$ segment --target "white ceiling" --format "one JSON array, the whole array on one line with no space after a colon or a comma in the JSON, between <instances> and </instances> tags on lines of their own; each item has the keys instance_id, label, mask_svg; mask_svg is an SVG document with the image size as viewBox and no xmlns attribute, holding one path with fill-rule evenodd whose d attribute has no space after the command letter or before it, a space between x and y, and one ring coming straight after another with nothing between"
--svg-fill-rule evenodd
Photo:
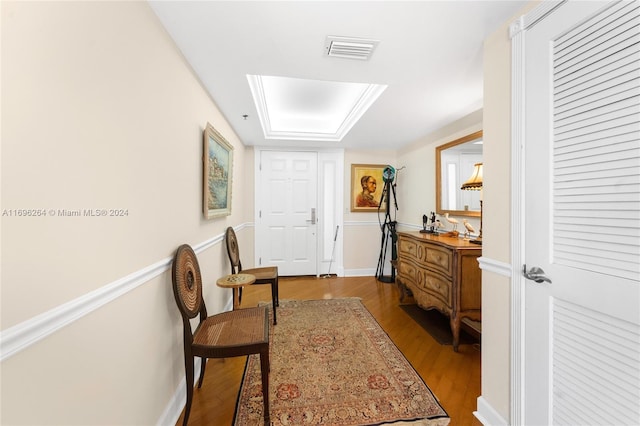
<instances>
[{"instance_id":1,"label":"white ceiling","mask_svg":"<svg viewBox=\"0 0 640 426\"><path fill-rule=\"evenodd\" d=\"M292 147L338 147L356 149L394 149L409 143L482 107L483 85L482 65L483 40L520 9L527 1L186 1L165 1L149 1L151 6L224 115L245 145ZM340 142L265 139L248 82L247 75L273 76L328 81L388 85L386 89ZM371 58L366 61L325 56L326 36L344 36L380 40Z\"/></svg>"}]
</instances>

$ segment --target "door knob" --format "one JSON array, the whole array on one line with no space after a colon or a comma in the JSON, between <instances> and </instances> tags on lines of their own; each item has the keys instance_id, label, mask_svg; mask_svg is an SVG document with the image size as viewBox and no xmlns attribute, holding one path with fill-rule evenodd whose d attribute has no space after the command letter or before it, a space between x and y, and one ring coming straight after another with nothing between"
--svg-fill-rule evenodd
<instances>
[{"instance_id":1,"label":"door knob","mask_svg":"<svg viewBox=\"0 0 640 426\"><path fill-rule=\"evenodd\" d=\"M550 284L552 283L551 279L546 276L544 270L538 267L533 267L527 271L526 264L523 267L523 274L526 278L534 281L538 283L548 282Z\"/></svg>"},{"instance_id":2,"label":"door knob","mask_svg":"<svg viewBox=\"0 0 640 426\"><path fill-rule=\"evenodd\" d=\"M316 208L311 208L311 219L306 221L307 222L313 224L311 225L315 225L317 221L316 214Z\"/></svg>"}]
</instances>

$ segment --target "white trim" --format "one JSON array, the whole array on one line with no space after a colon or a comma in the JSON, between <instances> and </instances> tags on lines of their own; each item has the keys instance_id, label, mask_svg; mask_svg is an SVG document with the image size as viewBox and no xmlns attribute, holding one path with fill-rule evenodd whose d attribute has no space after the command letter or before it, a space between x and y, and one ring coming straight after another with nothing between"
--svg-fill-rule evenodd
<instances>
[{"instance_id":1,"label":"white trim","mask_svg":"<svg viewBox=\"0 0 640 426\"><path fill-rule=\"evenodd\" d=\"M179 385L157 422L156 425L161 426L175 426L186 404L186 380L181 380ZM194 362L194 381L193 385L195 386L199 379L199 372L201 367L202 359L198 357L195 357Z\"/></svg>"},{"instance_id":2,"label":"white trim","mask_svg":"<svg viewBox=\"0 0 640 426\"><path fill-rule=\"evenodd\" d=\"M524 417L523 413L524 405L524 325L522 319L524 315L524 292L520 285L515 265L520 265L524 254L522 233L524 223L523 192L523 162L522 145L524 141L524 128L523 124L524 104L524 26L512 37L512 62L511 77L512 81L511 120L511 214L511 280L510 337L511 341L510 366L510 422L515 425L522 424ZM523 26L524 17L520 17L520 22Z\"/></svg>"},{"instance_id":3,"label":"white trim","mask_svg":"<svg viewBox=\"0 0 640 426\"><path fill-rule=\"evenodd\" d=\"M477 411L473 412L474 416L485 426L508 426L509 424L489 403L486 399L481 396L477 400Z\"/></svg>"},{"instance_id":4,"label":"white trim","mask_svg":"<svg viewBox=\"0 0 640 426\"><path fill-rule=\"evenodd\" d=\"M511 264L506 263L489 258L483 256L478 259L479 265L481 270L492 272L507 277L511 277L512 273L512 268Z\"/></svg>"},{"instance_id":5,"label":"white trim","mask_svg":"<svg viewBox=\"0 0 640 426\"><path fill-rule=\"evenodd\" d=\"M0 332L0 362L5 360L68 325L142 285L169 270L173 259L169 257L130 274L95 290L40 314ZM225 238L223 233L196 245L194 249L196 254L200 253L221 242ZM235 228L238 231L245 227L244 223Z\"/></svg>"},{"instance_id":6,"label":"white trim","mask_svg":"<svg viewBox=\"0 0 640 426\"><path fill-rule=\"evenodd\" d=\"M511 343L510 366L510 424L517 425L524 424L525 417L524 408L525 389L524 372L525 361L524 356L525 333L524 324L525 300L524 284L519 271L525 255L524 245L525 241L524 228L525 221L524 194L524 180L525 106L525 33L566 1L545 1L510 25L510 36L512 40L511 59L511 182L511 290L510 335Z\"/></svg>"},{"instance_id":7,"label":"white trim","mask_svg":"<svg viewBox=\"0 0 640 426\"><path fill-rule=\"evenodd\" d=\"M3 361L68 325L154 278L169 269L171 259L166 258L151 265L95 290L20 323L1 332L0 337L0 347L2 351L0 361Z\"/></svg>"},{"instance_id":8,"label":"white trim","mask_svg":"<svg viewBox=\"0 0 640 426\"><path fill-rule=\"evenodd\" d=\"M274 130L271 125L272 119L277 115L287 114L287 110L280 112L277 108L273 109L273 103L270 108L265 94L265 84L269 85L269 79L275 78L282 79L289 79L285 77L271 77L247 74L247 79L265 139L317 141L324 142L340 142L355 124L385 90L389 86L381 84L359 84L362 88L356 97L348 100L351 108L344 117L335 117L342 121L338 129L316 129L318 131ZM306 79L307 84L333 85L333 82L311 80ZM322 87L331 91L331 87ZM305 111L311 114L312 111Z\"/></svg>"},{"instance_id":9,"label":"white trim","mask_svg":"<svg viewBox=\"0 0 640 426\"><path fill-rule=\"evenodd\" d=\"M185 380L181 380L179 385L157 422L156 425L161 426L175 426L186 403L186 384ZM199 377L195 373L193 377Z\"/></svg>"},{"instance_id":10,"label":"white trim","mask_svg":"<svg viewBox=\"0 0 640 426\"><path fill-rule=\"evenodd\" d=\"M368 268L364 269L346 269L344 270L344 274L343 276L347 277L351 277L370 276L374 277L376 273L376 269L374 268Z\"/></svg>"},{"instance_id":11,"label":"white trim","mask_svg":"<svg viewBox=\"0 0 640 426\"><path fill-rule=\"evenodd\" d=\"M379 228L380 228L380 222L376 221L344 221L343 223L345 227L352 226L375 226Z\"/></svg>"},{"instance_id":12,"label":"white trim","mask_svg":"<svg viewBox=\"0 0 640 426\"><path fill-rule=\"evenodd\" d=\"M523 22L521 30L523 31L531 29L534 26L557 8L563 4L568 0L549 0L542 2L535 8L522 17Z\"/></svg>"},{"instance_id":13,"label":"white trim","mask_svg":"<svg viewBox=\"0 0 640 426\"><path fill-rule=\"evenodd\" d=\"M411 231L417 231L422 230L422 226L408 223L398 222L396 228L396 229L400 228L407 229ZM403 231L398 231L401 232Z\"/></svg>"}]
</instances>

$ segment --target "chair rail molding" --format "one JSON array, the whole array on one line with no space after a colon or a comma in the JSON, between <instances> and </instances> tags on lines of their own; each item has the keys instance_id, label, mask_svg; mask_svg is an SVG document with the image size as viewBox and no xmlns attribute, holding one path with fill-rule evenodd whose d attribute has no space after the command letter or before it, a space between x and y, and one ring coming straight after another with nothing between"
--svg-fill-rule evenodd
<instances>
[{"instance_id":1,"label":"chair rail molding","mask_svg":"<svg viewBox=\"0 0 640 426\"><path fill-rule=\"evenodd\" d=\"M507 277L511 277L512 273L512 264L506 263L486 257L487 256L483 256L478 259L478 262L481 270L495 273Z\"/></svg>"},{"instance_id":2,"label":"chair rail molding","mask_svg":"<svg viewBox=\"0 0 640 426\"><path fill-rule=\"evenodd\" d=\"M133 290L165 272L170 270L173 258L168 257L101 287L84 295L56 307L6 329L0 332L0 363L57 331ZM222 233L195 246L194 251L198 254L223 241L224 234ZM243 224L233 228L238 231L242 229L247 225Z\"/></svg>"}]
</instances>

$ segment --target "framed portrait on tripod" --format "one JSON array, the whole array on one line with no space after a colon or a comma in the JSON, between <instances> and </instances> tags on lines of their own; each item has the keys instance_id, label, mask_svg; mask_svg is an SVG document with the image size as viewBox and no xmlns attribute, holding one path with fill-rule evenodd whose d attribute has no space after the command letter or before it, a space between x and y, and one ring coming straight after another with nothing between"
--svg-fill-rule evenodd
<instances>
[{"instance_id":1,"label":"framed portrait on tripod","mask_svg":"<svg viewBox=\"0 0 640 426\"><path fill-rule=\"evenodd\" d=\"M350 195L351 203L351 212L376 212L380 209L385 210L386 203L382 198L384 186L383 177L383 172L387 165L367 164L351 164L351 191Z\"/></svg>"}]
</instances>

